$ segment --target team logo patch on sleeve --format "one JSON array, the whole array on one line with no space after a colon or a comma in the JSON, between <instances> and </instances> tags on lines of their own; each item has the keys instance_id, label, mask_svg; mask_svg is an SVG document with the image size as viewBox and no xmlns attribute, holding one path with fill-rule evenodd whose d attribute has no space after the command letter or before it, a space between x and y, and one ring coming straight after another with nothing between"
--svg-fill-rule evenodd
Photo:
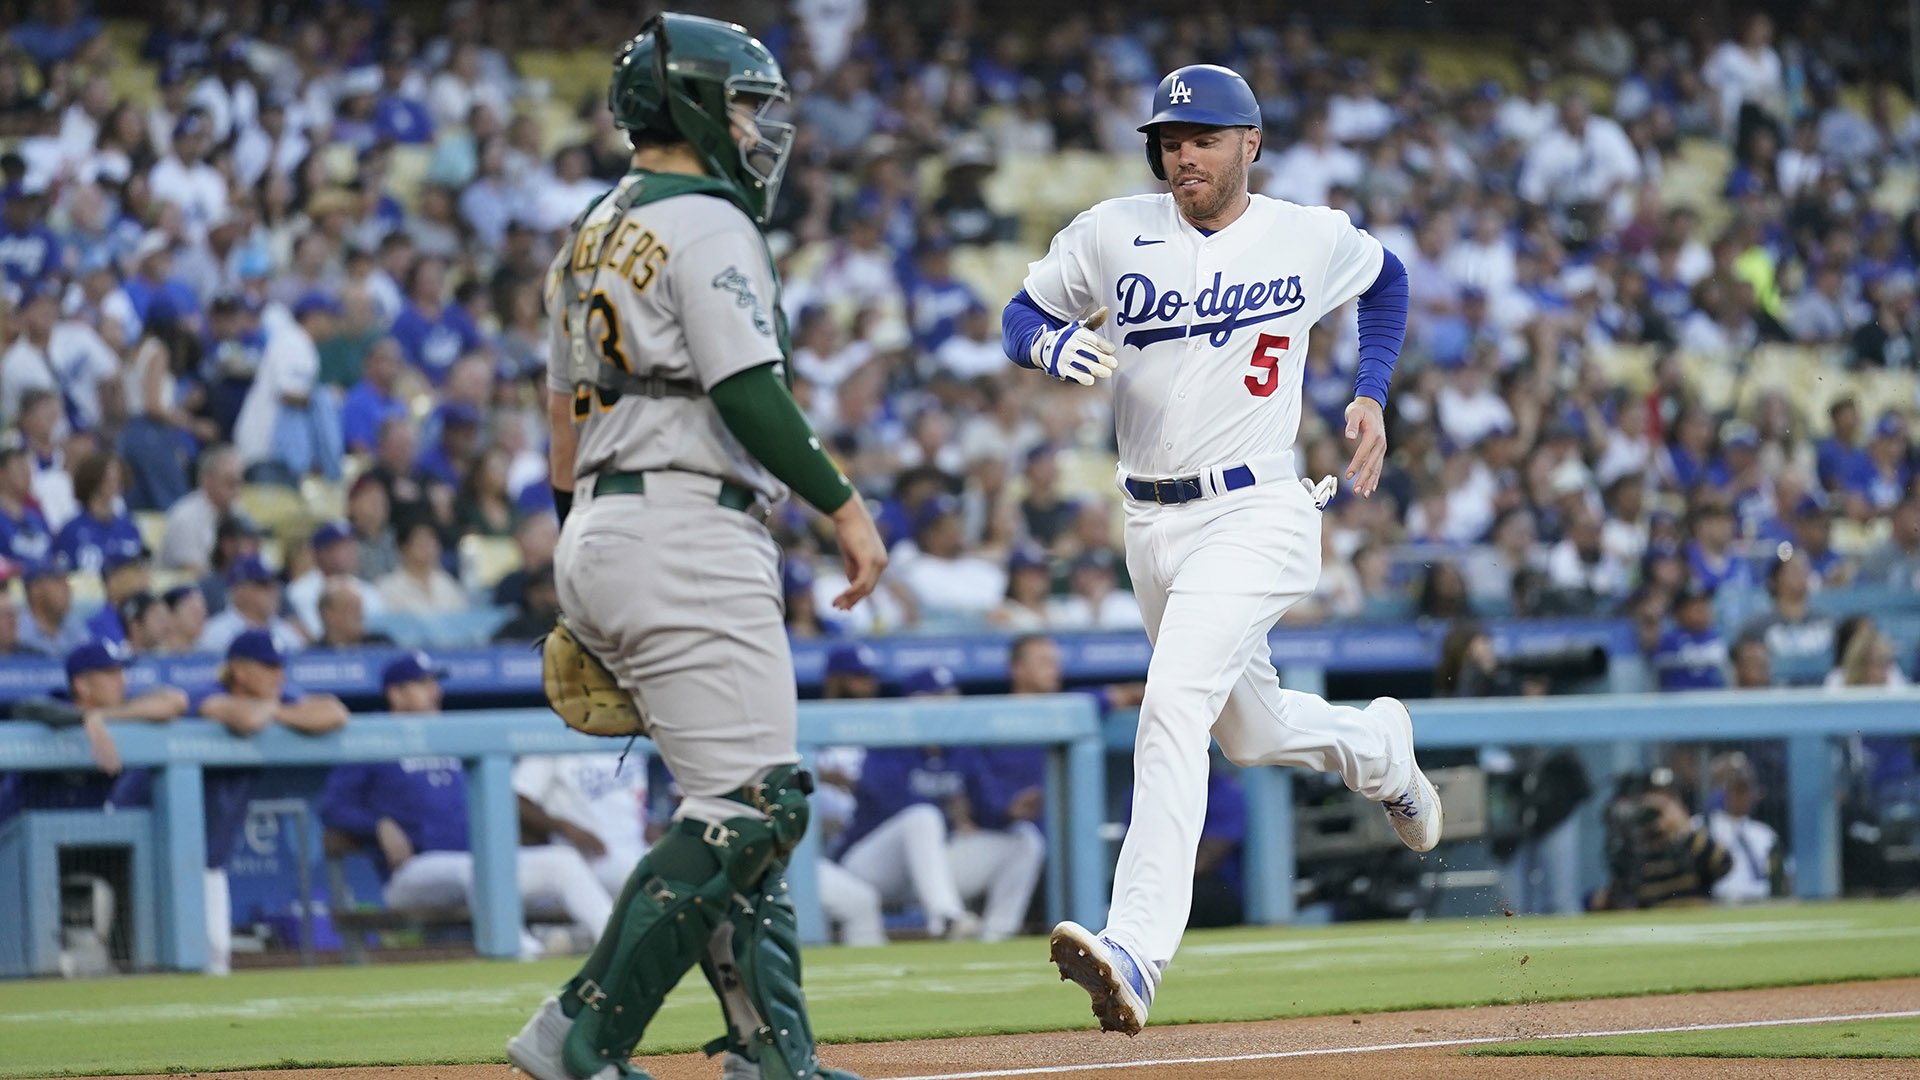
<instances>
[{"instance_id":1,"label":"team logo patch on sleeve","mask_svg":"<svg viewBox=\"0 0 1920 1080\"><path fill-rule=\"evenodd\" d=\"M764 305L755 292L752 281L734 266L729 266L714 278L711 284L714 289L731 293L736 297L736 307L751 308L753 325L756 331L765 336L773 336L773 325Z\"/></svg>"}]
</instances>

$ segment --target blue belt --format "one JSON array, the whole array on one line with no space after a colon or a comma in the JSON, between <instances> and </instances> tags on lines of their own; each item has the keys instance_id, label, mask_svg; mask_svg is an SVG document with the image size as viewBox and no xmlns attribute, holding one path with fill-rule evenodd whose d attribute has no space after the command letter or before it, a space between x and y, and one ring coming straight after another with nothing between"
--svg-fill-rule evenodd
<instances>
[{"instance_id":1,"label":"blue belt","mask_svg":"<svg viewBox=\"0 0 1920 1080\"><path fill-rule=\"evenodd\" d=\"M1122 485L1129 497L1138 501L1175 505L1202 498L1207 494L1200 476L1155 480L1130 477ZM1221 475L1222 487L1228 492L1253 485L1256 480L1249 466L1241 465L1224 470Z\"/></svg>"}]
</instances>

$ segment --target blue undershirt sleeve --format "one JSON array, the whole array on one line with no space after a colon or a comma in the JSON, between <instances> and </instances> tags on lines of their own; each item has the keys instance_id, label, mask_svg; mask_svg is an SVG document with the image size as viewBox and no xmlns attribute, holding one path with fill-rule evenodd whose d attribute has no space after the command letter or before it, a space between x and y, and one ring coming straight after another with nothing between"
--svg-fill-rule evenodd
<instances>
[{"instance_id":1,"label":"blue undershirt sleeve","mask_svg":"<svg viewBox=\"0 0 1920 1080\"><path fill-rule=\"evenodd\" d=\"M1003 310L1003 349L1011 361L1020 366L1030 368L1034 367L1030 359L1033 343L1047 330L1059 328L1067 324L1046 314L1023 288L1012 297Z\"/></svg>"},{"instance_id":2,"label":"blue undershirt sleeve","mask_svg":"<svg viewBox=\"0 0 1920 1080\"><path fill-rule=\"evenodd\" d=\"M1404 342L1409 304L1408 281L1405 266L1391 251L1383 248L1382 267L1376 279L1358 298L1359 358L1354 395L1369 397L1385 405L1393 369Z\"/></svg>"}]
</instances>

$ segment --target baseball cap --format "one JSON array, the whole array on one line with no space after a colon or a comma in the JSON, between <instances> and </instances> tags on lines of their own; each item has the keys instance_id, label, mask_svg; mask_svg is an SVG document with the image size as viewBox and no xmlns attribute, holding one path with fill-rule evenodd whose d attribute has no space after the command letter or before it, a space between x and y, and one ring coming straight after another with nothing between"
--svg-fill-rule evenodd
<instances>
[{"instance_id":1,"label":"baseball cap","mask_svg":"<svg viewBox=\"0 0 1920 1080\"><path fill-rule=\"evenodd\" d=\"M103 548L101 572L103 576L109 575L124 567L144 563L151 558L151 552L141 540L129 538L110 542Z\"/></svg>"},{"instance_id":2,"label":"baseball cap","mask_svg":"<svg viewBox=\"0 0 1920 1080\"><path fill-rule=\"evenodd\" d=\"M162 595L162 600L171 608L176 608L190 596L199 593L199 587L194 584L181 584L167 590Z\"/></svg>"},{"instance_id":3,"label":"baseball cap","mask_svg":"<svg viewBox=\"0 0 1920 1080\"><path fill-rule=\"evenodd\" d=\"M67 654L65 661L65 671L69 682L81 675L104 670L115 670L124 667L127 661L125 647L117 643L103 640L94 640L76 647Z\"/></svg>"},{"instance_id":4,"label":"baseball cap","mask_svg":"<svg viewBox=\"0 0 1920 1080\"><path fill-rule=\"evenodd\" d=\"M1009 571L1016 571L1028 569L1047 569L1050 563L1047 553L1038 545L1030 541L1016 545L1009 557Z\"/></svg>"},{"instance_id":5,"label":"baseball cap","mask_svg":"<svg viewBox=\"0 0 1920 1080\"><path fill-rule=\"evenodd\" d=\"M956 687L955 678L948 668L936 665L931 667L918 670L906 676L902 683L902 694L908 697L937 695L953 691Z\"/></svg>"},{"instance_id":6,"label":"baseball cap","mask_svg":"<svg viewBox=\"0 0 1920 1080\"><path fill-rule=\"evenodd\" d=\"M480 411L472 404L464 401L454 400L443 403L438 410L443 427L459 425L466 426L477 426L481 421Z\"/></svg>"},{"instance_id":7,"label":"baseball cap","mask_svg":"<svg viewBox=\"0 0 1920 1080\"><path fill-rule=\"evenodd\" d=\"M317 290L306 293L297 300L292 311L297 320L316 313L323 313L337 315L341 312L341 304L326 293Z\"/></svg>"},{"instance_id":8,"label":"baseball cap","mask_svg":"<svg viewBox=\"0 0 1920 1080\"><path fill-rule=\"evenodd\" d=\"M349 526L343 522L334 521L321 524L310 537L311 547L317 551L331 546L336 543L353 538L353 534Z\"/></svg>"},{"instance_id":9,"label":"baseball cap","mask_svg":"<svg viewBox=\"0 0 1920 1080\"><path fill-rule=\"evenodd\" d=\"M270 666L279 667L284 665L284 658L269 631L250 629L242 632L234 638L227 650L226 657L228 661L242 659Z\"/></svg>"},{"instance_id":10,"label":"baseball cap","mask_svg":"<svg viewBox=\"0 0 1920 1080\"><path fill-rule=\"evenodd\" d=\"M1899 413L1889 412L1882 415L1876 423L1875 432L1875 438L1903 438L1906 434L1906 427L1904 419Z\"/></svg>"},{"instance_id":11,"label":"baseball cap","mask_svg":"<svg viewBox=\"0 0 1920 1080\"><path fill-rule=\"evenodd\" d=\"M872 676L878 673L879 656L869 645L859 643L838 646L829 653L826 663L826 675L839 675Z\"/></svg>"},{"instance_id":12,"label":"baseball cap","mask_svg":"<svg viewBox=\"0 0 1920 1080\"><path fill-rule=\"evenodd\" d=\"M228 584L258 584L274 581L274 575L259 557L254 555L245 555L236 560L228 569L225 576Z\"/></svg>"},{"instance_id":13,"label":"baseball cap","mask_svg":"<svg viewBox=\"0 0 1920 1080\"><path fill-rule=\"evenodd\" d=\"M382 673L382 689L390 689L395 686L427 679L439 680L446 677L446 671L435 666L430 656L423 651L416 650L402 655L385 666Z\"/></svg>"},{"instance_id":14,"label":"baseball cap","mask_svg":"<svg viewBox=\"0 0 1920 1080\"><path fill-rule=\"evenodd\" d=\"M1729 448L1755 449L1759 443L1759 435L1757 430L1752 424L1742 420L1729 420L1721 429L1721 438L1724 445Z\"/></svg>"},{"instance_id":15,"label":"baseball cap","mask_svg":"<svg viewBox=\"0 0 1920 1080\"><path fill-rule=\"evenodd\" d=\"M928 500L917 513L914 520L914 528L916 532L929 528L945 517L959 512L960 508L959 500L951 494L941 493Z\"/></svg>"},{"instance_id":16,"label":"baseball cap","mask_svg":"<svg viewBox=\"0 0 1920 1080\"><path fill-rule=\"evenodd\" d=\"M1793 509L1794 517L1804 519L1826 516L1830 508L1828 501L1820 495L1809 493L1801 496L1795 503Z\"/></svg>"}]
</instances>

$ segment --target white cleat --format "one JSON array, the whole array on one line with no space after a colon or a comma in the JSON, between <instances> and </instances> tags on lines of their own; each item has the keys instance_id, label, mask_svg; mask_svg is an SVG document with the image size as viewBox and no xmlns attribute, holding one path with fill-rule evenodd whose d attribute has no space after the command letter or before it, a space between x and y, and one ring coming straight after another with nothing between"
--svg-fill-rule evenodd
<instances>
[{"instance_id":1,"label":"white cleat","mask_svg":"<svg viewBox=\"0 0 1920 1080\"><path fill-rule=\"evenodd\" d=\"M1050 942L1051 958L1058 968L1062 980L1071 980L1090 994L1094 1013L1105 1031L1119 1031L1133 1037L1141 1031L1146 1021L1151 992L1144 974L1125 950L1103 936L1097 936L1077 923L1066 921L1058 924L1052 932Z\"/></svg>"},{"instance_id":2,"label":"white cleat","mask_svg":"<svg viewBox=\"0 0 1920 1080\"><path fill-rule=\"evenodd\" d=\"M1414 762L1412 785L1406 791L1380 801L1395 831L1408 847L1417 852L1430 852L1440 841L1443 829L1444 814L1436 789ZM1392 697L1380 697L1370 703L1366 711L1381 711L1403 727L1411 760L1413 732L1410 712L1402 702Z\"/></svg>"},{"instance_id":3,"label":"white cleat","mask_svg":"<svg viewBox=\"0 0 1920 1080\"><path fill-rule=\"evenodd\" d=\"M506 1047L511 1066L537 1080L576 1080L566 1068L563 1061L563 1046L572 1022L563 1012L556 998L548 996L517 1035L508 1040ZM585 1080L614 1080L644 1078L647 1074L637 1069L609 1064Z\"/></svg>"}]
</instances>

